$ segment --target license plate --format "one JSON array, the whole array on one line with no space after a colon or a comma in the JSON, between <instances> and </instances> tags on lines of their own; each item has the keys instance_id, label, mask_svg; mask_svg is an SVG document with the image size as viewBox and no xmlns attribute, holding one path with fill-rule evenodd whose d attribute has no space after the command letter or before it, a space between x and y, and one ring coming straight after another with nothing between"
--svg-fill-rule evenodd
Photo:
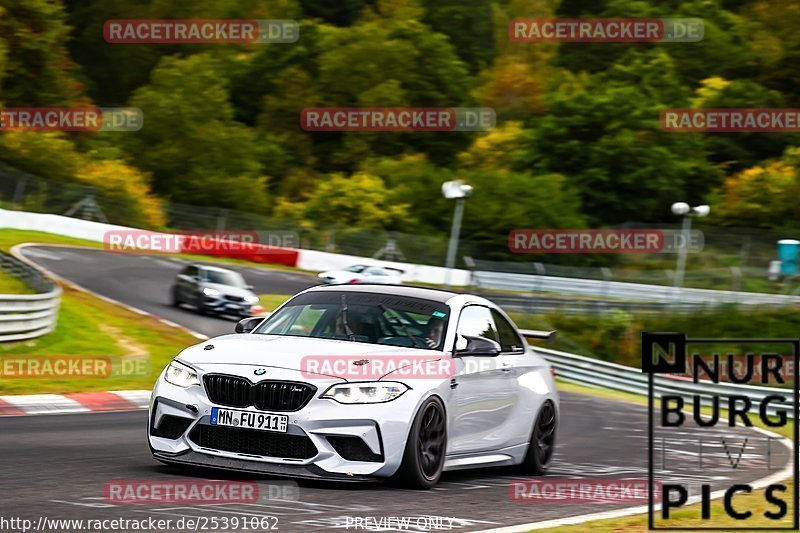
<instances>
[{"instance_id":1,"label":"license plate","mask_svg":"<svg viewBox=\"0 0 800 533\"><path fill-rule=\"evenodd\" d=\"M212 408L211 415L211 425L227 426L277 432L287 432L288 416L284 415L260 412L244 411L216 408Z\"/></svg>"}]
</instances>

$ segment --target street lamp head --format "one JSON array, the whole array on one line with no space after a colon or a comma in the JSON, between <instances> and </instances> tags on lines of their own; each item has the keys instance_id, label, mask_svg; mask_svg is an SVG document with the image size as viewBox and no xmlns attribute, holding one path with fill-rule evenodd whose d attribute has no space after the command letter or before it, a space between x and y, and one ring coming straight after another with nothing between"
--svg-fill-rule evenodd
<instances>
[{"instance_id":1,"label":"street lamp head","mask_svg":"<svg viewBox=\"0 0 800 533\"><path fill-rule=\"evenodd\" d=\"M686 215L691 211L691 207L687 203L683 202L677 202L672 204L671 209L672 213L679 216Z\"/></svg>"},{"instance_id":2,"label":"street lamp head","mask_svg":"<svg viewBox=\"0 0 800 533\"><path fill-rule=\"evenodd\" d=\"M471 195L473 191L473 187L464 183L463 180L455 180L443 183L442 188L442 193L446 199L460 199L465 198Z\"/></svg>"},{"instance_id":3,"label":"street lamp head","mask_svg":"<svg viewBox=\"0 0 800 533\"><path fill-rule=\"evenodd\" d=\"M710 211L710 206L708 205L699 205L701 206L697 206L692 209L693 214L699 217L704 217L709 215Z\"/></svg>"}]
</instances>

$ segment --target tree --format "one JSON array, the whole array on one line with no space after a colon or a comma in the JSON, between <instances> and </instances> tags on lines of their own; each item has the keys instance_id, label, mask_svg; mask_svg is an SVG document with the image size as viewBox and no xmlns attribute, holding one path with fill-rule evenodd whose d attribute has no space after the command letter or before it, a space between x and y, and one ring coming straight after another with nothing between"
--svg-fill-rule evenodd
<instances>
[{"instance_id":1,"label":"tree","mask_svg":"<svg viewBox=\"0 0 800 533\"><path fill-rule=\"evenodd\" d=\"M257 212L267 208L266 183L261 162L261 149L253 131L233 119L233 110L224 81L219 74L220 66L217 60L208 54L197 54L186 58L164 57L153 73L151 83L137 90L131 103L144 111L144 125L141 130L120 136L120 142L140 168L152 174L154 191L172 200L191 204L233 208Z\"/></svg>"},{"instance_id":2,"label":"tree","mask_svg":"<svg viewBox=\"0 0 800 533\"><path fill-rule=\"evenodd\" d=\"M673 61L664 52L653 51L642 53L632 53L606 72L576 80L550 96L548 114L540 118L532 129L525 162L519 169L528 168L537 173L560 173L568 178L570 186L579 192L586 212L593 224L615 224L633 220L645 222L666 220L669 215L669 205L676 198L702 197L719 183L719 171L707 162L703 138L700 134L662 132L659 122L660 111L665 108L686 106L688 94L675 78Z\"/></svg>"},{"instance_id":3,"label":"tree","mask_svg":"<svg viewBox=\"0 0 800 533\"><path fill-rule=\"evenodd\" d=\"M317 228L334 225L352 228L367 228L398 229L410 220L409 206L392 201L390 191L380 177L362 172L358 172L349 177L340 173L332 174L325 180L319 182L306 201L293 203L282 201L276 207L276 214L280 217L291 218L300 218L314 222Z\"/></svg>"},{"instance_id":4,"label":"tree","mask_svg":"<svg viewBox=\"0 0 800 533\"><path fill-rule=\"evenodd\" d=\"M160 229L166 221L161 200L151 194L149 186L149 177L123 161L117 160L91 161L75 175L77 182L93 187L99 204L110 222L143 228Z\"/></svg>"},{"instance_id":5,"label":"tree","mask_svg":"<svg viewBox=\"0 0 800 533\"><path fill-rule=\"evenodd\" d=\"M462 61L469 65L472 72L476 72L490 64L494 56L492 16L491 4L484 0L424 0L420 3L425 7L425 14L422 21L436 32L447 35Z\"/></svg>"},{"instance_id":6,"label":"tree","mask_svg":"<svg viewBox=\"0 0 800 533\"><path fill-rule=\"evenodd\" d=\"M759 161L779 157L789 145L800 144L800 135L793 133L743 133L729 134L711 133L705 135L710 159L730 171L737 171L756 165ZM691 107L711 109L716 108L780 108L785 107L782 94L776 91L767 89L754 80L727 80L723 78L713 77L702 81L691 103Z\"/></svg>"},{"instance_id":7,"label":"tree","mask_svg":"<svg viewBox=\"0 0 800 533\"><path fill-rule=\"evenodd\" d=\"M17 169L43 178L66 182L73 180L75 175L85 163L85 157L76 148L64 132L56 132L8 131L0 135L0 160Z\"/></svg>"},{"instance_id":8,"label":"tree","mask_svg":"<svg viewBox=\"0 0 800 533\"><path fill-rule=\"evenodd\" d=\"M743 170L728 177L712 197L714 207L712 211L712 222L728 226L738 226L779 228L796 230L800 228L800 214L797 209L796 201L800 194L800 148L789 148L781 159L768 162Z\"/></svg>"},{"instance_id":9,"label":"tree","mask_svg":"<svg viewBox=\"0 0 800 533\"><path fill-rule=\"evenodd\" d=\"M0 8L0 81L2 85L2 97L6 104L12 106L54 106L84 104L89 103L83 96L84 86L78 80L78 68L70 58L65 45L68 40L70 28L66 25L66 15L61 3L42 0L6 0Z\"/></svg>"}]
</instances>

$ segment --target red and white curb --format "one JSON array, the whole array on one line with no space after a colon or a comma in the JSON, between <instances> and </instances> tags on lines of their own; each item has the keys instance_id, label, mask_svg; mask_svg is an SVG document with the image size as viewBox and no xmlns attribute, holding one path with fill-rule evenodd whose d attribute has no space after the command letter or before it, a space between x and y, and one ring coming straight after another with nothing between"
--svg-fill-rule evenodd
<instances>
[{"instance_id":1,"label":"red and white curb","mask_svg":"<svg viewBox=\"0 0 800 533\"><path fill-rule=\"evenodd\" d=\"M58 394L44 394L0 396L0 416L82 413L90 412L136 410L148 408L151 391L144 390L121 391L89 392ZM11 251L14 256L40 270L60 283L85 292L110 303L121 306L140 315L147 316L169 326L182 330L200 340L207 340L207 336L180 325L170 320L162 318L135 307L123 303L99 294L75 283L64 279L38 264L31 261L22 254L21 250L26 247L40 245L36 243L24 243L12 247ZM255 306L252 313L259 316L268 312L260 306ZM91 248L78 246L45 244L49 246Z\"/></svg>"},{"instance_id":2,"label":"red and white curb","mask_svg":"<svg viewBox=\"0 0 800 533\"><path fill-rule=\"evenodd\" d=\"M130 390L124 391L84 392L79 393L19 395L0 396L0 416L38 415L49 414L61 414L112 411L140 410L148 408L151 392L146 390Z\"/></svg>"}]
</instances>

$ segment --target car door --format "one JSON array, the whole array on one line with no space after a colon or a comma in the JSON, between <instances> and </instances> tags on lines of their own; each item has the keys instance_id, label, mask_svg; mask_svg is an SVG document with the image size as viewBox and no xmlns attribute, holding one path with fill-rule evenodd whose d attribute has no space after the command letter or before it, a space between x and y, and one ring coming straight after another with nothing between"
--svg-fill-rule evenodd
<instances>
[{"instance_id":1,"label":"car door","mask_svg":"<svg viewBox=\"0 0 800 533\"><path fill-rule=\"evenodd\" d=\"M378 267L367 267L362 273L362 281L366 283L386 283L387 277L384 270Z\"/></svg>"},{"instance_id":2,"label":"car door","mask_svg":"<svg viewBox=\"0 0 800 533\"><path fill-rule=\"evenodd\" d=\"M178 291L182 300L193 302L196 297L196 292L199 275L199 268L191 265L186 267L182 273L178 275L177 283Z\"/></svg>"},{"instance_id":3,"label":"car door","mask_svg":"<svg viewBox=\"0 0 800 533\"><path fill-rule=\"evenodd\" d=\"M534 402L524 393L521 384L526 381L526 374L535 370L534 359L528 351L522 338L506 316L496 309L491 309L492 317L497 331L498 341L501 347L501 353L498 357L499 365L509 381L509 387L514 388L513 403L507 424L501 431L508 436L507 446L529 442L531 425L533 421L533 410Z\"/></svg>"},{"instance_id":4,"label":"car door","mask_svg":"<svg viewBox=\"0 0 800 533\"><path fill-rule=\"evenodd\" d=\"M448 455L483 452L504 447L509 440L511 432L509 428L515 403L516 386L506 360L501 356L455 357L455 374L451 381L453 392L453 402L448 430ZM468 305L463 308L460 314L456 331L456 343L462 335L485 337L495 341L499 339L490 308L482 305Z\"/></svg>"}]
</instances>

